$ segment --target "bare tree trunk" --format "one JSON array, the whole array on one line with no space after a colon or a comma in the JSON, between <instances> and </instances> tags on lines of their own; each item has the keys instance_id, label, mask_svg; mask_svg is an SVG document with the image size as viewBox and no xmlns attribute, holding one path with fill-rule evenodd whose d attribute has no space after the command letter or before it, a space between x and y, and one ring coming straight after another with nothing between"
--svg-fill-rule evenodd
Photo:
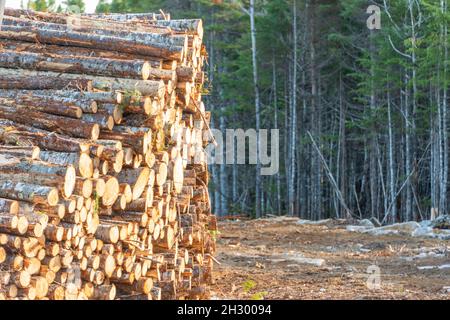
<instances>
[{"instance_id":1,"label":"bare tree trunk","mask_svg":"<svg viewBox=\"0 0 450 320\"><path fill-rule=\"evenodd\" d=\"M377 155L376 151L377 147L377 132L373 127L371 131L369 152L370 156L369 162L370 182L370 207L371 217L376 217L377 211L377 159ZM370 68L371 82L370 105L370 109L373 114L376 108L375 85L374 83L375 71L374 72L375 64L374 51L375 49L373 41L373 30L370 33L369 45L371 64Z\"/></svg>"},{"instance_id":2,"label":"bare tree trunk","mask_svg":"<svg viewBox=\"0 0 450 320\"><path fill-rule=\"evenodd\" d=\"M405 69L405 92L404 107L405 129L405 177L409 175L412 169L411 160L411 125L409 105L408 72ZM411 215L412 208L412 196L411 183L408 179L406 187L406 198L404 216L404 221L410 221L412 214Z\"/></svg>"},{"instance_id":3,"label":"bare tree trunk","mask_svg":"<svg viewBox=\"0 0 450 320\"><path fill-rule=\"evenodd\" d=\"M416 56L416 40L415 21L413 11L413 4L410 0L409 10L411 26L411 31L412 51L411 55L412 71L412 101L412 110L411 127L412 133L411 142L411 158L414 162L414 168L411 170L415 170L417 156L416 147L417 144L416 139L416 125L415 121L417 110L417 80L416 73L417 75L416 65L417 61ZM415 185L417 181L416 174L414 174L411 184L411 196L415 195L416 189ZM411 203L411 211L408 216L408 220L411 219L417 220L417 217L415 213L417 210L413 210ZM447 147L444 148L447 149Z\"/></svg>"},{"instance_id":4,"label":"bare tree trunk","mask_svg":"<svg viewBox=\"0 0 450 320\"><path fill-rule=\"evenodd\" d=\"M441 43L443 43L444 48L443 69L443 73L442 78L444 79L443 83L442 106L442 131L443 153L443 158L441 184L440 204L439 206L440 210L440 214L446 214L447 210L447 193L448 171L449 160L448 157L448 143L447 120L447 103L448 105L447 96L447 65L444 61L448 61L448 43L447 45L448 37L448 27L445 23L441 28ZM447 9L447 0L441 0L441 10L444 15Z\"/></svg>"},{"instance_id":5,"label":"bare tree trunk","mask_svg":"<svg viewBox=\"0 0 450 320\"><path fill-rule=\"evenodd\" d=\"M220 193L221 211L222 215L228 215L228 183L225 156L222 156L223 160L221 164L220 165ZM225 117L222 112L219 119L220 125L220 129L222 133L226 133L226 124Z\"/></svg>"},{"instance_id":6,"label":"bare tree trunk","mask_svg":"<svg viewBox=\"0 0 450 320\"><path fill-rule=\"evenodd\" d=\"M259 135L260 129L260 97L258 84L259 80L258 75L257 59L256 42L255 10L255 0L250 0L250 11L249 9L250 16L251 32L252 52L253 74L254 81L255 101L256 124L257 140L257 155L256 178L255 198L256 204L256 216L257 218L261 217L261 166L259 152L260 154L260 139Z\"/></svg>"},{"instance_id":7,"label":"bare tree trunk","mask_svg":"<svg viewBox=\"0 0 450 320\"><path fill-rule=\"evenodd\" d=\"M221 214L220 189L219 191L220 183L220 179L217 168L217 165L213 163L210 166L212 178L213 185L213 189L210 191L213 195L212 200L213 200L214 210L219 217ZM215 38L215 34L214 30L209 33L209 76L211 83L214 83L215 73L215 50L214 46ZM213 114L214 114L215 104L212 97L209 99L212 117L211 118L211 127L213 130L215 126ZM211 15L214 17L214 14Z\"/></svg>"},{"instance_id":8,"label":"bare tree trunk","mask_svg":"<svg viewBox=\"0 0 450 320\"><path fill-rule=\"evenodd\" d=\"M395 186L395 180L394 147L393 143L394 139L393 132L392 128L393 128L392 118L391 111L391 100L389 88L388 89L387 95L388 115L388 120L389 142L389 159L388 164L389 170L388 175L389 173L389 184L390 202L394 202L396 197ZM396 210L397 206L394 204L391 209L391 213L385 213L390 215L390 222L394 223L396 218L397 213Z\"/></svg>"},{"instance_id":9,"label":"bare tree trunk","mask_svg":"<svg viewBox=\"0 0 450 320\"><path fill-rule=\"evenodd\" d=\"M275 129L278 129L278 102L277 87L276 66L275 62L275 58L273 55L272 64L272 68L273 88L274 110L274 122ZM276 172L276 204L277 214L281 216L281 185L280 172Z\"/></svg>"},{"instance_id":10,"label":"bare tree trunk","mask_svg":"<svg viewBox=\"0 0 450 320\"><path fill-rule=\"evenodd\" d=\"M320 103L318 100L318 84L316 53L316 47L315 42L316 38L315 29L315 1L311 1L309 10L310 16L309 22L310 26L310 57L311 107L311 122L313 133L319 148L321 147L320 130L321 132L320 125ZM322 214L321 201L322 196L321 193L321 165L319 156L312 150L311 190L311 214L313 219L320 219Z\"/></svg>"},{"instance_id":11,"label":"bare tree trunk","mask_svg":"<svg viewBox=\"0 0 450 320\"><path fill-rule=\"evenodd\" d=\"M284 86L284 110L285 108L284 124L285 131L284 138L284 153L287 157L284 157L285 167L285 172L284 176L286 187L286 193L289 194L291 186L289 182L290 172L290 152L291 148L289 148L290 138L289 140L290 135L289 133L290 128L289 115L290 117L289 106L289 102L290 100L288 95L289 89L288 91L290 76L290 66L289 71L284 74L286 74ZM288 203L285 196L285 206L288 210Z\"/></svg>"},{"instance_id":12,"label":"bare tree trunk","mask_svg":"<svg viewBox=\"0 0 450 320\"><path fill-rule=\"evenodd\" d=\"M296 147L297 143L296 139L297 117L297 54L297 8L296 0L294 0L293 3L293 52L292 87L292 98L291 109L292 107L291 116L292 120L291 131L291 144L290 173L289 181L291 187L289 194L289 205L288 212L290 216L294 216L295 189L294 184L295 180L296 168Z\"/></svg>"},{"instance_id":13,"label":"bare tree trunk","mask_svg":"<svg viewBox=\"0 0 450 320\"><path fill-rule=\"evenodd\" d=\"M346 177L347 167L347 155L346 132L345 122L346 120L346 106L343 95L344 91L342 77L342 73L340 73L339 90L339 144L337 162L337 166L338 170L337 175L338 179L340 179L340 188L343 199L347 204L347 181ZM350 216L346 216L347 219L351 218ZM340 211L342 214L342 206Z\"/></svg>"}]
</instances>

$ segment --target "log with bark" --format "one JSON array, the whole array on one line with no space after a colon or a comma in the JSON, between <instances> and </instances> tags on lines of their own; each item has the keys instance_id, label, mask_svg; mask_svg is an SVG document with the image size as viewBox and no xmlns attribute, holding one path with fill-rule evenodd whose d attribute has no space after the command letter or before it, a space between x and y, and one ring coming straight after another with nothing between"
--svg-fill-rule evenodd
<instances>
[{"instance_id":1,"label":"log with bark","mask_svg":"<svg viewBox=\"0 0 450 320\"><path fill-rule=\"evenodd\" d=\"M202 45L203 29L201 20L172 20L164 14L82 16L77 26L70 15L19 10L7 10L4 27L0 32L0 261L9 271L0 292L7 299L126 299L131 296L137 299L186 299L207 297L205 286L211 279L212 258L215 248L212 232L217 231L217 221L212 214L207 187L208 175L205 151L209 129L209 114L205 110L201 94L205 75L201 70L206 54Z\"/></svg>"}]
</instances>

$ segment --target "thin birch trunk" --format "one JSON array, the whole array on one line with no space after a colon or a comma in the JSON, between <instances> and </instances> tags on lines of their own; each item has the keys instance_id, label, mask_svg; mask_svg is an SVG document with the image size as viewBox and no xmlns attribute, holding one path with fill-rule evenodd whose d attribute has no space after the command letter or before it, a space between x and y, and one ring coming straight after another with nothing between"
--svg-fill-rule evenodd
<instances>
[{"instance_id":1,"label":"thin birch trunk","mask_svg":"<svg viewBox=\"0 0 450 320\"><path fill-rule=\"evenodd\" d=\"M260 97L258 84L259 80L258 75L257 56L256 45L256 37L255 14L255 0L250 0L250 9L249 9L251 29L252 55L253 73L255 100L256 125L257 139L257 153L256 180L255 196L256 208L256 217L259 218L261 217L261 165L259 153L260 153L260 139L259 135L260 129Z\"/></svg>"}]
</instances>

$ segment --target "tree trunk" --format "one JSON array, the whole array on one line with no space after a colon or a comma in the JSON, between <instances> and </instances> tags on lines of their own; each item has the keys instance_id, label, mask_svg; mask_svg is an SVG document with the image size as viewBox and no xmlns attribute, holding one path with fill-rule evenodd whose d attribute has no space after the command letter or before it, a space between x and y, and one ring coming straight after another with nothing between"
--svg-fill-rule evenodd
<instances>
[{"instance_id":1,"label":"tree trunk","mask_svg":"<svg viewBox=\"0 0 450 320\"><path fill-rule=\"evenodd\" d=\"M256 209L255 213L257 218L261 218L261 173L260 150L260 97L259 88L258 81L259 83L257 60L256 37L255 14L255 0L250 0L250 8L249 12L250 14L251 34L252 54L253 76L254 83L255 101L256 125L257 139L257 143L256 154L257 158L256 175L255 201Z\"/></svg>"}]
</instances>

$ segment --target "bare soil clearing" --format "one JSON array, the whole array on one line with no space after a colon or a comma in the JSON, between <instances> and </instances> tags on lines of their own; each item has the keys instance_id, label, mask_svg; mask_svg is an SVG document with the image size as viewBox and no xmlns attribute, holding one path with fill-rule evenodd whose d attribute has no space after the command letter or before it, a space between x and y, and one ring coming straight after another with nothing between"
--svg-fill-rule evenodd
<instances>
[{"instance_id":1,"label":"bare soil clearing","mask_svg":"<svg viewBox=\"0 0 450 320\"><path fill-rule=\"evenodd\" d=\"M250 221L226 221L220 223L216 258L222 264L215 266L215 283L212 288L211 299L293 299L450 299L450 241L415 238L397 235L379 236L350 232L345 230L346 224L336 221L332 221L324 225L299 225L296 218L276 218ZM369 266L378 266L380 273L380 289L369 289L368 280L371 275L368 271Z\"/></svg>"}]
</instances>

